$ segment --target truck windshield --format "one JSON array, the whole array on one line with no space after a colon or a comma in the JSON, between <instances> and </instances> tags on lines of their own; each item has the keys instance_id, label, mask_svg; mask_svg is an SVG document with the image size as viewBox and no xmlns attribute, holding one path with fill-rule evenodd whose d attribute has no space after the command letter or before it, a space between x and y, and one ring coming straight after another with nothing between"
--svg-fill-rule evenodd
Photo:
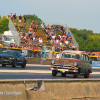
<instances>
[{"instance_id":1,"label":"truck windshield","mask_svg":"<svg viewBox=\"0 0 100 100\"><path fill-rule=\"evenodd\" d=\"M1 51L0 54L8 54L16 56L18 53L14 51L9 51L3 50L5 51Z\"/></svg>"},{"instance_id":2,"label":"truck windshield","mask_svg":"<svg viewBox=\"0 0 100 100\"><path fill-rule=\"evenodd\" d=\"M77 54L73 53L62 53L61 58L70 58L79 59L81 57Z\"/></svg>"},{"instance_id":3,"label":"truck windshield","mask_svg":"<svg viewBox=\"0 0 100 100\"><path fill-rule=\"evenodd\" d=\"M98 61L97 57L90 57L90 61Z\"/></svg>"},{"instance_id":4,"label":"truck windshield","mask_svg":"<svg viewBox=\"0 0 100 100\"><path fill-rule=\"evenodd\" d=\"M10 41L14 42L14 38L12 37L5 37L5 41Z\"/></svg>"}]
</instances>

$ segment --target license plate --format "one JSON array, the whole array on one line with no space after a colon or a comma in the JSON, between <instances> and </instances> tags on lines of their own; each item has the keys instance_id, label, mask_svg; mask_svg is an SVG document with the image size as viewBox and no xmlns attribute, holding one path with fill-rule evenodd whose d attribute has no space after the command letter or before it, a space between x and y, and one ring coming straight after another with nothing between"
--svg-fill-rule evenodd
<instances>
[{"instance_id":1,"label":"license plate","mask_svg":"<svg viewBox=\"0 0 100 100\"><path fill-rule=\"evenodd\" d=\"M64 73L66 71L64 70L59 70Z\"/></svg>"},{"instance_id":2,"label":"license plate","mask_svg":"<svg viewBox=\"0 0 100 100\"><path fill-rule=\"evenodd\" d=\"M70 72L74 72L74 70L69 70Z\"/></svg>"},{"instance_id":3,"label":"license plate","mask_svg":"<svg viewBox=\"0 0 100 100\"><path fill-rule=\"evenodd\" d=\"M54 70L57 70L57 68L54 68Z\"/></svg>"}]
</instances>

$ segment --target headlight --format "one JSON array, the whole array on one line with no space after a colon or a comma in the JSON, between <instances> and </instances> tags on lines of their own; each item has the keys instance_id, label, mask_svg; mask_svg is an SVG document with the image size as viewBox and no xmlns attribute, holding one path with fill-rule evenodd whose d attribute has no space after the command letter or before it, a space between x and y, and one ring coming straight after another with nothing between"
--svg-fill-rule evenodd
<instances>
[{"instance_id":1,"label":"headlight","mask_svg":"<svg viewBox=\"0 0 100 100\"><path fill-rule=\"evenodd\" d=\"M77 66L77 62L74 62L74 66Z\"/></svg>"},{"instance_id":2,"label":"headlight","mask_svg":"<svg viewBox=\"0 0 100 100\"><path fill-rule=\"evenodd\" d=\"M52 64L56 63L54 62L56 61L52 60Z\"/></svg>"},{"instance_id":3,"label":"headlight","mask_svg":"<svg viewBox=\"0 0 100 100\"><path fill-rule=\"evenodd\" d=\"M15 58L11 58L9 59L13 59Z\"/></svg>"},{"instance_id":4,"label":"headlight","mask_svg":"<svg viewBox=\"0 0 100 100\"><path fill-rule=\"evenodd\" d=\"M10 57L10 59L15 59L12 57Z\"/></svg>"}]
</instances>

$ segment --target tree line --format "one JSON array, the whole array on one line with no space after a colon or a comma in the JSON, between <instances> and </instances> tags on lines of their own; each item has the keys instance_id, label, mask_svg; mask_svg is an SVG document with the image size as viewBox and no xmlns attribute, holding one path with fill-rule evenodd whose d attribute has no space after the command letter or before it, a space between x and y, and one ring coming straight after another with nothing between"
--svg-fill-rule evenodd
<instances>
[{"instance_id":1,"label":"tree line","mask_svg":"<svg viewBox=\"0 0 100 100\"><path fill-rule=\"evenodd\" d=\"M3 31L8 31L9 29L8 25L9 23L9 15L7 19L7 16L3 16L2 19L0 15L0 34L3 34L5 32ZM34 15L26 15L27 16L27 20L28 24L30 23L31 23L32 20L34 20L34 22L37 21L39 25L40 23L41 25L42 21L39 17L38 19L38 15L37 17L34 13ZM18 20L18 16L16 16L17 21ZM23 19L25 15L24 15L22 17ZM29 26L29 25L28 25L28 26Z\"/></svg>"},{"instance_id":2,"label":"tree line","mask_svg":"<svg viewBox=\"0 0 100 100\"><path fill-rule=\"evenodd\" d=\"M79 30L75 28L70 28L70 29L74 36L79 45L79 50L82 50L90 52L99 52L100 50L100 33L93 33L93 31L92 30L88 30L84 29L83 30Z\"/></svg>"}]
</instances>

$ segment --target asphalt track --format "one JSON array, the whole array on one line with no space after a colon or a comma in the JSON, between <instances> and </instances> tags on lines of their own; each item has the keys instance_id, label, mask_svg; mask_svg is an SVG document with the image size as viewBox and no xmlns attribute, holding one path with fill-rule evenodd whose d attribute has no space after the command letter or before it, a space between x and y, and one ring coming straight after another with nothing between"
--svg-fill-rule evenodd
<instances>
[{"instance_id":1,"label":"asphalt track","mask_svg":"<svg viewBox=\"0 0 100 100\"><path fill-rule=\"evenodd\" d=\"M15 67L17 68L13 68L10 66L2 67L0 64L0 79L2 80L6 80L10 79L8 80L13 79L75 79L72 77L74 76L69 74L67 75L65 76L67 77L61 77L61 74L57 74L57 76L55 76L55 77L51 75L50 65L42 65L32 64L28 64L27 63L26 68L22 68L19 66ZM90 75L89 79L100 79L100 68L95 67L91 70L93 71ZM78 79L84 79L84 77L82 76L78 76Z\"/></svg>"},{"instance_id":2,"label":"asphalt track","mask_svg":"<svg viewBox=\"0 0 100 100\"><path fill-rule=\"evenodd\" d=\"M30 80L28 81L33 80L31 81L40 79L47 80L48 80L52 81L53 79L57 81L62 80L62 81L66 80L75 81L76 79L76 81L80 80L78 81L82 80L80 81L89 80L98 80L96 79L100 80L100 68L96 68L96 67L92 69L93 73L91 73L89 78L87 78L87 79L82 76L80 76L77 78L73 78L73 75L66 75L66 77L61 77L60 73L59 75L58 73L57 76L53 77L55 76L52 76L50 68L50 65L41 65L31 64L27 64L26 68L22 68L19 66L15 67L17 68L13 68L10 66L2 67L0 64L0 81L3 82L16 81L20 81L27 80L25 81ZM77 99L75 98L71 100L100 100L100 98L98 97L94 97L90 98L86 97L87 98L78 98Z\"/></svg>"}]
</instances>

